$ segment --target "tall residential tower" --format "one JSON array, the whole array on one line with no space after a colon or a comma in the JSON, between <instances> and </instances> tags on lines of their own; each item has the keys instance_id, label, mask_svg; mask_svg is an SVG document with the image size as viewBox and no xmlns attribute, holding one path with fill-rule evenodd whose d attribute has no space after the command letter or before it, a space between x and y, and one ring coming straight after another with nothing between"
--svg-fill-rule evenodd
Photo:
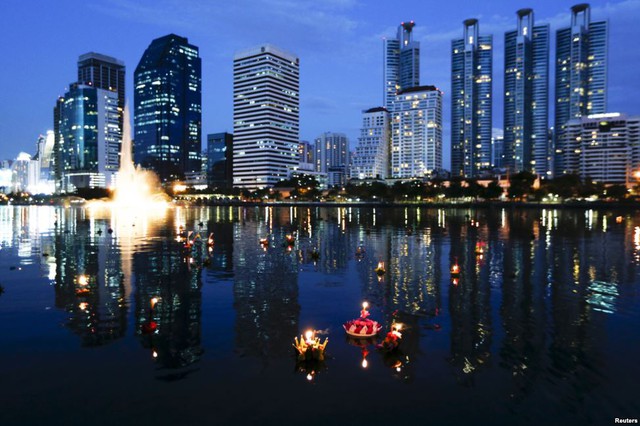
<instances>
[{"instance_id":1,"label":"tall residential tower","mask_svg":"<svg viewBox=\"0 0 640 426\"><path fill-rule=\"evenodd\" d=\"M396 38L385 39L383 43L383 98L384 106L389 108L393 102L398 91L414 87L419 85L419 78L420 64L419 60L420 48L420 43L413 40L413 30L415 23L411 21L409 22L404 22L399 26Z\"/></svg>"},{"instance_id":2,"label":"tall residential tower","mask_svg":"<svg viewBox=\"0 0 640 426\"><path fill-rule=\"evenodd\" d=\"M233 185L237 187L254 188L262 188L272 186L281 180L288 178L291 171L298 167L299 129L299 59L294 55L287 53L272 45L266 44L236 54L234 58L234 132L233 155Z\"/></svg>"},{"instance_id":3,"label":"tall residential tower","mask_svg":"<svg viewBox=\"0 0 640 426\"><path fill-rule=\"evenodd\" d=\"M507 162L506 166L512 172L529 171L544 177L550 177L550 153L548 144L549 68L549 25L534 26L534 12L530 9L522 9L517 12L517 30L505 32L504 118L504 157Z\"/></svg>"},{"instance_id":4,"label":"tall residential tower","mask_svg":"<svg viewBox=\"0 0 640 426\"><path fill-rule=\"evenodd\" d=\"M358 142L353 158L353 162L350 177L360 179L385 179L389 177L389 159L390 137L390 119L388 110L383 107L376 107L363 111L362 125Z\"/></svg>"},{"instance_id":5,"label":"tall residential tower","mask_svg":"<svg viewBox=\"0 0 640 426\"><path fill-rule=\"evenodd\" d=\"M184 178L186 173L192 173L201 171L201 62L197 47L188 43L188 39L172 34L153 40L144 53L134 73L134 161L143 167L154 170L164 182Z\"/></svg>"},{"instance_id":6,"label":"tall residential tower","mask_svg":"<svg viewBox=\"0 0 640 426\"><path fill-rule=\"evenodd\" d=\"M591 22L589 4L579 4L571 7L571 27L556 31L556 63L555 88L556 92L555 119L555 176L570 173L578 173L572 166L577 163L570 158L576 156L563 142L567 140L563 135L568 121L588 115L606 113L607 104L607 85L608 21Z\"/></svg>"},{"instance_id":7,"label":"tall residential tower","mask_svg":"<svg viewBox=\"0 0 640 426\"><path fill-rule=\"evenodd\" d=\"M436 171L442 168L442 92L434 86L419 86L401 91L396 95L391 113L391 178L428 178Z\"/></svg>"},{"instance_id":8,"label":"tall residential tower","mask_svg":"<svg viewBox=\"0 0 640 426\"><path fill-rule=\"evenodd\" d=\"M478 176L481 171L490 167L491 163L492 107L492 56L493 39L491 35L479 35L479 25L477 19L468 19L463 22L464 28L464 38L452 41L452 81L451 158L452 176L458 176L469 177Z\"/></svg>"}]
</instances>

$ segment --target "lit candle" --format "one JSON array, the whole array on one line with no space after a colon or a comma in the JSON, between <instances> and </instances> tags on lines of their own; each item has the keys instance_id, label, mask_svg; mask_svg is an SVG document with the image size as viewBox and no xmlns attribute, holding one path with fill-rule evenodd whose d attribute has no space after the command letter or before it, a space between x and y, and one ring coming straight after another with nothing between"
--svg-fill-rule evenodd
<instances>
[{"instance_id":1,"label":"lit candle","mask_svg":"<svg viewBox=\"0 0 640 426\"><path fill-rule=\"evenodd\" d=\"M366 318L369 314L367 310L369 305L368 302L364 301L362 305L363 308L361 312L361 318Z\"/></svg>"},{"instance_id":2,"label":"lit candle","mask_svg":"<svg viewBox=\"0 0 640 426\"><path fill-rule=\"evenodd\" d=\"M151 309L154 309L156 304L158 303L158 299L157 297L153 297L150 302Z\"/></svg>"},{"instance_id":3,"label":"lit candle","mask_svg":"<svg viewBox=\"0 0 640 426\"><path fill-rule=\"evenodd\" d=\"M314 342L313 336L314 338L314 333L312 330L308 330L305 334L305 340L307 345L309 346L313 346Z\"/></svg>"},{"instance_id":4,"label":"lit candle","mask_svg":"<svg viewBox=\"0 0 640 426\"><path fill-rule=\"evenodd\" d=\"M86 286L88 283L88 277L85 275L80 275L77 280L79 285L84 286Z\"/></svg>"}]
</instances>

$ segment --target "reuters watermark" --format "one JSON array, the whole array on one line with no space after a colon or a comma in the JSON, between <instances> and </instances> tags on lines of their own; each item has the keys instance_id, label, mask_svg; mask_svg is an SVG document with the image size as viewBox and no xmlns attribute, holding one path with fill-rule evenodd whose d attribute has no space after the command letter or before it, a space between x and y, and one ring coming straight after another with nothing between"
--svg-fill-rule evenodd
<instances>
[{"instance_id":1,"label":"reuters watermark","mask_svg":"<svg viewBox=\"0 0 640 426\"><path fill-rule=\"evenodd\" d=\"M636 418L615 418L614 421L614 423L619 424L638 424L638 419Z\"/></svg>"}]
</instances>

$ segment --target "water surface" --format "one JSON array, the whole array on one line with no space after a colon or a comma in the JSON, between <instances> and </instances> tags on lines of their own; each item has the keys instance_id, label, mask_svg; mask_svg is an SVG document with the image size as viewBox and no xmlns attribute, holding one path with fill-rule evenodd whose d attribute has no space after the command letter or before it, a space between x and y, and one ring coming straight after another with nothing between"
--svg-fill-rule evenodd
<instances>
[{"instance_id":1,"label":"water surface","mask_svg":"<svg viewBox=\"0 0 640 426\"><path fill-rule=\"evenodd\" d=\"M146 216L144 211L120 214L77 208L0 206L0 282L6 291L0 297L0 424L378 424L418 422L429 424L612 424L615 417L638 417L637 384L640 377L639 309L640 215L610 211L391 208L221 207L173 208L164 213ZM357 316L364 299L370 303L372 317L388 326L395 320L406 325L398 353L380 354L374 342L348 340L340 324ZM292 339L311 327L329 336L328 359L311 381L293 357ZM210 250L204 242L187 249L175 237L183 230L205 238L212 232L216 243ZM380 280L373 271L379 261L385 262L387 273ZM452 278L449 267L459 264L461 275ZM288 233L297 239L291 248L284 241ZM80 275L88 277L86 287L77 282ZM357 246L364 247L366 254L356 257ZM259 243L260 237L270 239L268 248Z\"/></svg>"}]
</instances>

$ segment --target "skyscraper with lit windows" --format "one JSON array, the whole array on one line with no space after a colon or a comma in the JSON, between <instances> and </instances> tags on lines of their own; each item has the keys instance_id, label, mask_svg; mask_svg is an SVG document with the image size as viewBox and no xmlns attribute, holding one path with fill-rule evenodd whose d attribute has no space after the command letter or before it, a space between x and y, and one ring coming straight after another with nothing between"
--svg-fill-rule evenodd
<instances>
[{"instance_id":1,"label":"skyscraper with lit windows","mask_svg":"<svg viewBox=\"0 0 640 426\"><path fill-rule=\"evenodd\" d=\"M571 26L557 31L556 36L556 56L555 87L556 98L555 111L555 176L570 173L577 173L569 159L573 154L565 144L568 139L563 136L568 121L589 115L605 113L607 108L608 21L591 22L590 9L589 4L579 4L571 7Z\"/></svg>"},{"instance_id":2,"label":"skyscraper with lit windows","mask_svg":"<svg viewBox=\"0 0 640 426\"><path fill-rule=\"evenodd\" d=\"M436 171L442 168L442 92L434 86L419 86L401 91L397 94L391 112L391 178L428 178Z\"/></svg>"},{"instance_id":3,"label":"skyscraper with lit windows","mask_svg":"<svg viewBox=\"0 0 640 426\"><path fill-rule=\"evenodd\" d=\"M363 111L362 126L360 131L360 135L353 159L352 167L350 173L350 178L363 179L385 179L389 177L389 159L390 137L390 118L389 111L383 107L375 107Z\"/></svg>"},{"instance_id":4,"label":"skyscraper with lit windows","mask_svg":"<svg viewBox=\"0 0 640 426\"><path fill-rule=\"evenodd\" d=\"M188 43L188 39L173 34L153 40L144 53L134 73L134 162L157 173L162 181L183 179L186 173L192 173L201 171L201 63L198 47Z\"/></svg>"},{"instance_id":5,"label":"skyscraper with lit windows","mask_svg":"<svg viewBox=\"0 0 640 426\"><path fill-rule=\"evenodd\" d=\"M413 29L415 25L414 21L400 23L398 29L396 38L391 38L383 40L383 101L385 107L390 108L398 91L414 87L419 85L419 79L420 63L419 59L420 51L420 43L413 40Z\"/></svg>"},{"instance_id":6,"label":"skyscraper with lit windows","mask_svg":"<svg viewBox=\"0 0 640 426\"><path fill-rule=\"evenodd\" d=\"M480 171L490 168L491 162L492 106L492 65L493 39L492 35L479 35L479 22L475 19L468 19L463 22L464 28L463 39L452 40L452 77L451 158L452 176L474 177L479 175Z\"/></svg>"},{"instance_id":7,"label":"skyscraper with lit windows","mask_svg":"<svg viewBox=\"0 0 640 426\"><path fill-rule=\"evenodd\" d=\"M289 177L291 172L299 166L299 58L268 43L236 54L234 58L234 130L233 153L233 187L260 188L272 186L278 182Z\"/></svg>"},{"instance_id":8,"label":"skyscraper with lit windows","mask_svg":"<svg viewBox=\"0 0 640 426\"><path fill-rule=\"evenodd\" d=\"M550 159L551 153L547 142L549 94L549 25L534 26L534 14L532 9L522 9L517 12L517 29L505 33L504 117L504 142L506 165L511 172L529 171L544 177L550 177Z\"/></svg>"},{"instance_id":9,"label":"skyscraper with lit windows","mask_svg":"<svg viewBox=\"0 0 640 426\"><path fill-rule=\"evenodd\" d=\"M116 92L118 101L119 125L121 132L123 128L123 115L125 103L125 67L124 62L115 58L105 55L93 52L89 52L80 56L78 60L78 82L82 84L86 84L97 88Z\"/></svg>"}]
</instances>

